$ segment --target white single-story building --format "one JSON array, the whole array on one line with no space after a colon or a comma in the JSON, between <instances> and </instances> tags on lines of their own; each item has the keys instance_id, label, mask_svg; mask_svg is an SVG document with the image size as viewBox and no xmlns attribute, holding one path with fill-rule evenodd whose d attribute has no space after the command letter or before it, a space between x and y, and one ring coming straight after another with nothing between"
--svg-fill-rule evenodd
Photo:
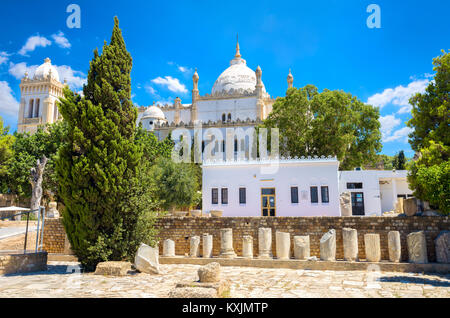
<instances>
[{"instance_id":1,"label":"white single-story building","mask_svg":"<svg viewBox=\"0 0 450 318\"><path fill-rule=\"evenodd\" d=\"M205 212L216 210L223 211L223 217L276 216L283 217L306 216L341 216L340 199L340 194L344 192L351 192L353 215L380 215L384 212L393 210L398 197L408 198L412 196L412 192L408 187L406 171L355 170L351 171L338 171L339 161L335 158L312 158L269 160L240 160L228 161L224 160L204 161L202 167L202 205Z\"/></svg>"},{"instance_id":2,"label":"white single-story building","mask_svg":"<svg viewBox=\"0 0 450 318\"><path fill-rule=\"evenodd\" d=\"M394 210L398 198L407 198L412 196L412 190L409 189L407 179L407 170L392 171L374 170L355 170L353 171L339 171L339 185L340 193L347 192L351 192L352 204L352 211L353 215L382 215L383 212Z\"/></svg>"},{"instance_id":3,"label":"white single-story building","mask_svg":"<svg viewBox=\"0 0 450 318\"><path fill-rule=\"evenodd\" d=\"M277 161L264 160L236 161L207 161L202 164L203 174L202 191L203 211L222 210L224 217L239 216L340 216L339 192L338 183L338 171L339 163L336 158L318 158L314 159L281 159Z\"/></svg>"}]
</instances>

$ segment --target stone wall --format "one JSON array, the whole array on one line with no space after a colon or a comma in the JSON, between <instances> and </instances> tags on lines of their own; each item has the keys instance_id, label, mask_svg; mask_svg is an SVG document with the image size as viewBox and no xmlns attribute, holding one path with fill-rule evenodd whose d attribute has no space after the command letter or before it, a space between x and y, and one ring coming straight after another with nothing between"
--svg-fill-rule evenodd
<instances>
[{"instance_id":1,"label":"stone wall","mask_svg":"<svg viewBox=\"0 0 450 318\"><path fill-rule=\"evenodd\" d=\"M72 254L70 247L61 219L51 219L45 218L44 228L43 249L49 253L62 254Z\"/></svg>"},{"instance_id":2,"label":"stone wall","mask_svg":"<svg viewBox=\"0 0 450 318\"><path fill-rule=\"evenodd\" d=\"M217 256L220 252L220 228L233 228L234 251L240 256L242 255L242 240L245 235L253 235L254 256L258 256L258 227L272 227L272 241L273 255L276 255L275 244L275 231L281 231L291 233L291 252L293 248L293 235L310 235L311 256L321 257L319 243L321 236L330 229L336 229L337 259L343 259L342 228L347 227L357 229L358 233L359 259L365 259L364 234L371 233L380 233L382 260L388 260L388 241L387 236L389 231L396 230L400 232L402 248L402 260L407 261L408 257L406 241L407 233L423 230L426 236L429 261L436 262L434 240L441 231L450 229L449 217L270 217L205 218L181 217L183 218L161 218L157 224L160 229L159 237L161 241L169 238L175 241L176 255L184 255L189 252L189 237L196 235L200 236L204 233L213 234L213 255ZM162 254L162 242L159 248Z\"/></svg>"},{"instance_id":3,"label":"stone wall","mask_svg":"<svg viewBox=\"0 0 450 318\"><path fill-rule=\"evenodd\" d=\"M184 255L189 252L189 237L196 235L200 236L204 233L213 234L213 256L218 256L220 252L220 228L233 228L234 251L240 256L242 255L242 240L244 235L251 235L254 239L254 256L258 256L258 227L272 227L272 242L273 254L276 255L275 246L275 234L277 230L291 233L291 251L293 247L293 235L310 235L311 256L320 256L319 242L322 235L330 229L335 229L337 233L337 259L343 259L342 228L346 227L358 229L359 259L365 259L364 242L364 234L371 233L380 233L382 260L388 260L387 235L389 231L396 230L400 232L402 247L402 260L407 261L408 257L406 241L406 237L409 233L423 230L426 236L429 262L436 262L434 240L441 231L450 229L450 221L448 217L269 217L200 218L188 217L162 218L158 220L156 225L160 230L159 237L161 241L168 238L175 240L176 255ZM66 254L67 249L66 237L60 219L46 219L44 234L44 249L50 253ZM159 249L162 255L162 242ZM203 247L200 243L200 252Z\"/></svg>"},{"instance_id":4,"label":"stone wall","mask_svg":"<svg viewBox=\"0 0 450 318\"><path fill-rule=\"evenodd\" d=\"M39 253L15 254L0 254L0 275L18 273L23 273L41 271L47 271L47 252L37 252Z\"/></svg>"}]
</instances>

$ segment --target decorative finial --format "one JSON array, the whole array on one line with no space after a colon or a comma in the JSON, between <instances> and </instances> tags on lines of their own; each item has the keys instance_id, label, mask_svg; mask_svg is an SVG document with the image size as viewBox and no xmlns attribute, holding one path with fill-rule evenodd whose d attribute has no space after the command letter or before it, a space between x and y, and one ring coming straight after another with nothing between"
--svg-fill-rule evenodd
<instances>
[{"instance_id":1,"label":"decorative finial","mask_svg":"<svg viewBox=\"0 0 450 318\"><path fill-rule=\"evenodd\" d=\"M241 57L239 44L238 35L237 33L237 40L236 49L236 53L235 57L238 58L240 58Z\"/></svg>"},{"instance_id":2,"label":"decorative finial","mask_svg":"<svg viewBox=\"0 0 450 318\"><path fill-rule=\"evenodd\" d=\"M199 79L198 73L197 72L197 68L195 68L195 71L193 75L193 80L195 81Z\"/></svg>"},{"instance_id":3,"label":"decorative finial","mask_svg":"<svg viewBox=\"0 0 450 318\"><path fill-rule=\"evenodd\" d=\"M287 77L288 87L288 88L292 88L293 86L293 81L294 79L292 74L291 73L291 69L289 69L289 73Z\"/></svg>"},{"instance_id":4,"label":"decorative finial","mask_svg":"<svg viewBox=\"0 0 450 318\"><path fill-rule=\"evenodd\" d=\"M51 63L50 57L49 59L48 57L43 61L46 63Z\"/></svg>"}]
</instances>

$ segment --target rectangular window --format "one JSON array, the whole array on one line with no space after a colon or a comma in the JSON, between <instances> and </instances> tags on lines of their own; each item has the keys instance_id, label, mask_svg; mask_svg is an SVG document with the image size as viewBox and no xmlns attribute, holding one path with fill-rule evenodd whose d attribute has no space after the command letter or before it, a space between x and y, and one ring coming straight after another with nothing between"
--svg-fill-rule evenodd
<instances>
[{"instance_id":1,"label":"rectangular window","mask_svg":"<svg viewBox=\"0 0 450 318\"><path fill-rule=\"evenodd\" d=\"M212 204L218 204L218 188L212 188Z\"/></svg>"},{"instance_id":2,"label":"rectangular window","mask_svg":"<svg viewBox=\"0 0 450 318\"><path fill-rule=\"evenodd\" d=\"M322 186L321 189L321 195L322 203L329 203L329 191L328 186Z\"/></svg>"},{"instance_id":3,"label":"rectangular window","mask_svg":"<svg viewBox=\"0 0 450 318\"><path fill-rule=\"evenodd\" d=\"M291 187L291 203L299 203L298 188L299 187Z\"/></svg>"},{"instance_id":4,"label":"rectangular window","mask_svg":"<svg viewBox=\"0 0 450 318\"><path fill-rule=\"evenodd\" d=\"M242 204L246 204L246 188L239 188L239 203Z\"/></svg>"},{"instance_id":5,"label":"rectangular window","mask_svg":"<svg viewBox=\"0 0 450 318\"><path fill-rule=\"evenodd\" d=\"M221 191L221 203L224 204L228 204L228 189L226 188L222 188Z\"/></svg>"},{"instance_id":6,"label":"rectangular window","mask_svg":"<svg viewBox=\"0 0 450 318\"><path fill-rule=\"evenodd\" d=\"M363 187L363 183L347 183L347 189L362 189Z\"/></svg>"},{"instance_id":7,"label":"rectangular window","mask_svg":"<svg viewBox=\"0 0 450 318\"><path fill-rule=\"evenodd\" d=\"M315 187L310 187L311 203L318 203L318 187L314 186Z\"/></svg>"}]
</instances>

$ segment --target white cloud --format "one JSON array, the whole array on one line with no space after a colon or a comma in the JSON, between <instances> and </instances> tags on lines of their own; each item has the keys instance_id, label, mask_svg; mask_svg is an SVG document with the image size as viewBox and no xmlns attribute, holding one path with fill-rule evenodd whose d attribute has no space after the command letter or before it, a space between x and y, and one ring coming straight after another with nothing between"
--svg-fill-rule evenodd
<instances>
[{"instance_id":1,"label":"white cloud","mask_svg":"<svg viewBox=\"0 0 450 318\"><path fill-rule=\"evenodd\" d=\"M38 66L39 65L33 65L29 66L24 62L23 62L16 64L10 62L9 73L17 79L21 79L27 71L29 75L29 78L33 76Z\"/></svg>"},{"instance_id":2,"label":"white cloud","mask_svg":"<svg viewBox=\"0 0 450 318\"><path fill-rule=\"evenodd\" d=\"M153 83L167 87L170 91L175 92L187 93L188 91L183 83L182 85L177 78L173 78L170 76L165 76L165 78L159 77L156 78L152 80Z\"/></svg>"},{"instance_id":3,"label":"white cloud","mask_svg":"<svg viewBox=\"0 0 450 318\"><path fill-rule=\"evenodd\" d=\"M156 94L156 90L151 86L150 85L146 85L145 88L146 91L152 95L155 95Z\"/></svg>"},{"instance_id":4,"label":"white cloud","mask_svg":"<svg viewBox=\"0 0 450 318\"><path fill-rule=\"evenodd\" d=\"M172 105L174 100L172 97L168 97L170 98L160 100L155 102L155 104L161 106L168 105Z\"/></svg>"},{"instance_id":5,"label":"white cloud","mask_svg":"<svg viewBox=\"0 0 450 318\"><path fill-rule=\"evenodd\" d=\"M83 72L74 70L70 66L64 65L58 66L54 65L58 72L61 82L63 82L65 78L71 88L80 88L87 82L86 76ZM10 62L9 73L17 79L21 79L27 71L29 78L33 78L35 72L39 65L33 65L29 66L24 62L16 64Z\"/></svg>"},{"instance_id":6,"label":"white cloud","mask_svg":"<svg viewBox=\"0 0 450 318\"><path fill-rule=\"evenodd\" d=\"M5 52L0 52L0 65L1 65L7 62L9 58L9 54L8 54Z\"/></svg>"},{"instance_id":7,"label":"white cloud","mask_svg":"<svg viewBox=\"0 0 450 318\"><path fill-rule=\"evenodd\" d=\"M74 70L69 66L63 65L59 66L56 66L61 81L67 80L68 85L73 88L80 88L85 84L87 83L87 78L84 76L86 76L83 72Z\"/></svg>"},{"instance_id":8,"label":"white cloud","mask_svg":"<svg viewBox=\"0 0 450 318\"><path fill-rule=\"evenodd\" d=\"M381 125L381 129L382 137L383 141L390 136L394 128L398 126L401 122L401 120L400 119L395 117L395 115L387 115L385 116L381 116L379 120Z\"/></svg>"},{"instance_id":9,"label":"white cloud","mask_svg":"<svg viewBox=\"0 0 450 318\"><path fill-rule=\"evenodd\" d=\"M405 142L404 143L408 142L408 135L412 130L411 128L405 127L395 130L395 128L401 124L401 120L398 118L396 118L394 114L390 114L392 115L381 116L379 120L381 124L382 141L385 143L395 141Z\"/></svg>"},{"instance_id":10,"label":"white cloud","mask_svg":"<svg viewBox=\"0 0 450 318\"><path fill-rule=\"evenodd\" d=\"M5 81L0 81L0 113L3 114L7 115L16 116L18 115L19 107L19 102L14 98L12 90L9 86L9 84Z\"/></svg>"},{"instance_id":11,"label":"white cloud","mask_svg":"<svg viewBox=\"0 0 450 318\"><path fill-rule=\"evenodd\" d=\"M59 31L58 33L52 35L51 37L52 37L56 44L62 48L70 48L71 46L71 45L67 38L65 37L63 32Z\"/></svg>"},{"instance_id":12,"label":"white cloud","mask_svg":"<svg viewBox=\"0 0 450 318\"><path fill-rule=\"evenodd\" d=\"M384 139L383 142L399 141L405 143L409 142L408 141L408 135L414 130L408 127L404 127L396 131L390 136Z\"/></svg>"},{"instance_id":13,"label":"white cloud","mask_svg":"<svg viewBox=\"0 0 450 318\"><path fill-rule=\"evenodd\" d=\"M426 79L422 79L420 80L416 80L412 82L406 87L400 85L394 88L385 89L382 93L378 93L368 98L367 103L378 107L382 108L388 104L391 104L404 107L409 105L409 99L417 93L423 93L428 85L430 80Z\"/></svg>"},{"instance_id":14,"label":"white cloud","mask_svg":"<svg viewBox=\"0 0 450 318\"><path fill-rule=\"evenodd\" d=\"M401 114L410 113L412 109L412 106L410 105L406 105L408 106L403 106L397 113L397 114Z\"/></svg>"},{"instance_id":15,"label":"white cloud","mask_svg":"<svg viewBox=\"0 0 450 318\"><path fill-rule=\"evenodd\" d=\"M192 73L194 71L190 68L182 66L178 66L178 70L183 73L188 74Z\"/></svg>"},{"instance_id":16,"label":"white cloud","mask_svg":"<svg viewBox=\"0 0 450 318\"><path fill-rule=\"evenodd\" d=\"M37 36L32 36L28 38L27 42L25 44L18 53L21 55L26 55L27 52L31 52L35 50L38 47L45 47L51 45L51 40L50 42L47 38L36 35Z\"/></svg>"}]
</instances>

